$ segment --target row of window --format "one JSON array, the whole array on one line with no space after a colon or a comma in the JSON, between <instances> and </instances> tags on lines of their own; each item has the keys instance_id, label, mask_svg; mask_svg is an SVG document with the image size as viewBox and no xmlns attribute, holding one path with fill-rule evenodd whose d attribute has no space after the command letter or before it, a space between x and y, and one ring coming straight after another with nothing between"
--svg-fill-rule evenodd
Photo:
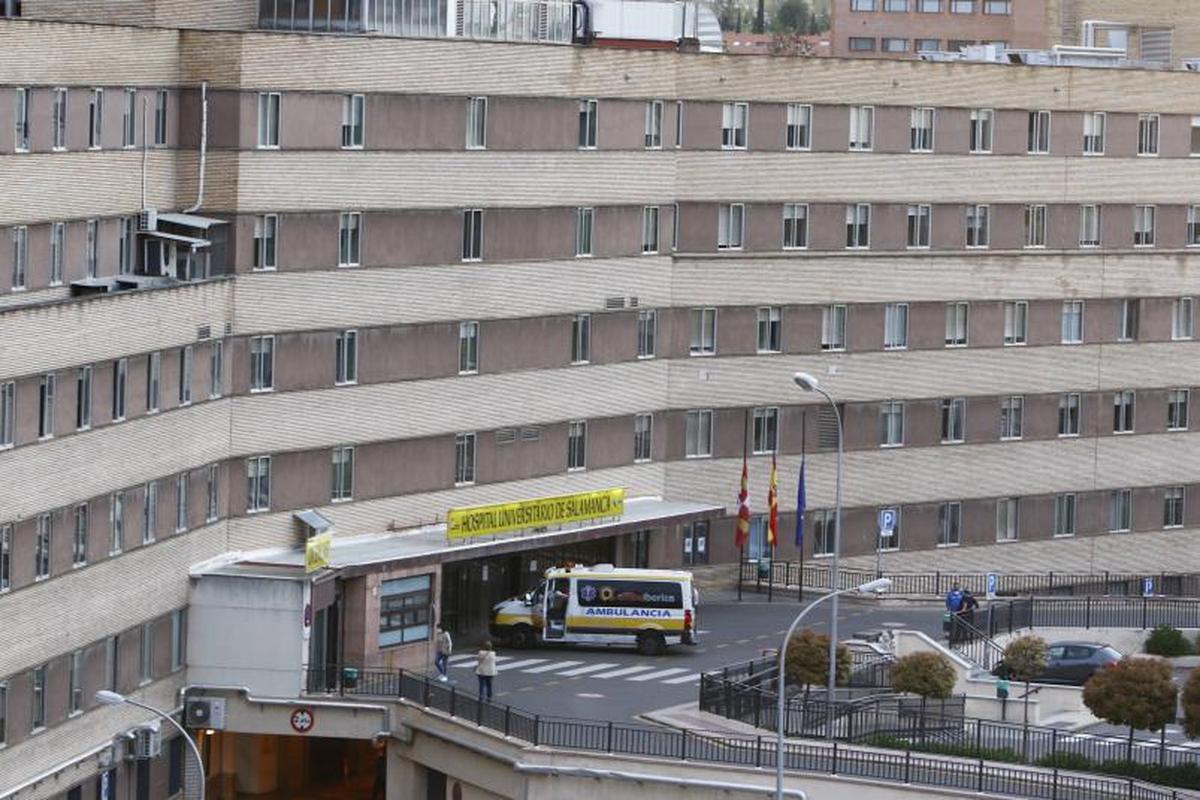
<instances>
[{"instance_id":1,"label":"row of window","mask_svg":"<svg viewBox=\"0 0 1200 800\"><path fill-rule=\"evenodd\" d=\"M878 42L878 48L881 52L899 54L933 52L942 51L942 40L937 38L916 38L911 40L901 37L880 37L877 41L876 37L850 36L847 40L847 49L854 53L874 52ZM1003 48L1008 48L1008 42L1004 40L990 40L982 41L971 39L948 39L946 43L946 51L957 52L963 48L979 44L988 44Z\"/></svg>"},{"instance_id":2,"label":"row of window","mask_svg":"<svg viewBox=\"0 0 1200 800\"><path fill-rule=\"evenodd\" d=\"M1012 0L850 0L850 12L873 12L880 11L892 13L942 13L947 10L952 14L973 14L981 11L984 15L1012 15Z\"/></svg>"},{"instance_id":3,"label":"row of window","mask_svg":"<svg viewBox=\"0 0 1200 800\"><path fill-rule=\"evenodd\" d=\"M31 151L33 138L31 104L35 89L17 86L14 93L14 150L19 153ZM51 89L52 110L50 118L51 148L56 151L68 150L69 90L61 87ZM87 128L87 148L95 150L102 149L106 91L102 87L89 90L86 124ZM126 87L121 93L122 148L133 148L137 145L138 89ZM167 145L168 105L168 90L160 89L155 91L152 142L155 147Z\"/></svg>"}]
</instances>

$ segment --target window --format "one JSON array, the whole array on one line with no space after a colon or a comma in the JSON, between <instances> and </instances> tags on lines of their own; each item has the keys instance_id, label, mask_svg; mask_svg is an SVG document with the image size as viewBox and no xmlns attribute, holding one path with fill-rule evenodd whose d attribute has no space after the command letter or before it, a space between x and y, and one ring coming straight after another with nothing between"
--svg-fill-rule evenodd
<instances>
[{"instance_id":1,"label":"window","mask_svg":"<svg viewBox=\"0 0 1200 800\"><path fill-rule=\"evenodd\" d=\"M124 540L125 500L124 492L115 492L110 495L110 542L109 555L116 555L123 551Z\"/></svg>"},{"instance_id":2,"label":"window","mask_svg":"<svg viewBox=\"0 0 1200 800\"><path fill-rule=\"evenodd\" d=\"M743 245L743 236L745 212L745 205L738 203L719 205L718 232L718 249L741 249Z\"/></svg>"},{"instance_id":3,"label":"window","mask_svg":"<svg viewBox=\"0 0 1200 800\"><path fill-rule=\"evenodd\" d=\"M975 0L950 0L950 13L969 14L974 13L975 9Z\"/></svg>"},{"instance_id":4,"label":"window","mask_svg":"<svg viewBox=\"0 0 1200 800\"><path fill-rule=\"evenodd\" d=\"M148 354L147 365L147 413L153 413L158 411L160 406L161 360L161 354L156 352Z\"/></svg>"},{"instance_id":5,"label":"window","mask_svg":"<svg viewBox=\"0 0 1200 800\"><path fill-rule=\"evenodd\" d=\"M969 303L965 302L946 303L945 330L944 342L946 347L962 347L968 345L969 323Z\"/></svg>"},{"instance_id":6,"label":"window","mask_svg":"<svg viewBox=\"0 0 1200 800\"><path fill-rule=\"evenodd\" d=\"M364 144L364 132L365 98L363 94L351 94L343 96L342 124L342 149L361 149Z\"/></svg>"},{"instance_id":7,"label":"window","mask_svg":"<svg viewBox=\"0 0 1200 800\"><path fill-rule=\"evenodd\" d=\"M277 214L267 214L255 217L254 228L254 257L253 268L260 271L276 269L277 264L278 218Z\"/></svg>"},{"instance_id":8,"label":"window","mask_svg":"<svg viewBox=\"0 0 1200 800\"><path fill-rule=\"evenodd\" d=\"M711 410L689 410L686 414L685 426L686 430L686 447L685 454L687 458L708 457L712 455L713 414Z\"/></svg>"},{"instance_id":9,"label":"window","mask_svg":"<svg viewBox=\"0 0 1200 800\"><path fill-rule=\"evenodd\" d=\"M331 467L331 502L350 501L353 497L355 447L335 447L332 452Z\"/></svg>"},{"instance_id":10,"label":"window","mask_svg":"<svg viewBox=\"0 0 1200 800\"><path fill-rule=\"evenodd\" d=\"M1060 396L1059 411L1059 437L1074 437L1080 434L1081 395L1077 393L1068 393Z\"/></svg>"},{"instance_id":11,"label":"window","mask_svg":"<svg viewBox=\"0 0 1200 800\"><path fill-rule=\"evenodd\" d=\"M260 93L258 97L258 111L257 144L258 148L278 148L280 144L280 114L281 94L273 92L268 93Z\"/></svg>"},{"instance_id":12,"label":"window","mask_svg":"<svg viewBox=\"0 0 1200 800\"><path fill-rule=\"evenodd\" d=\"M885 447L895 447L902 446L904 442L904 404L900 401L890 400L880 404L880 446Z\"/></svg>"},{"instance_id":13,"label":"window","mask_svg":"<svg viewBox=\"0 0 1200 800\"><path fill-rule=\"evenodd\" d=\"M0 592L7 592L11 587L12 545L13 525L0 526ZM0 742L2 742L3 727L2 723L3 709L0 705Z\"/></svg>"},{"instance_id":14,"label":"window","mask_svg":"<svg viewBox=\"0 0 1200 800\"><path fill-rule=\"evenodd\" d=\"M361 262L361 212L344 212L340 214L339 237L339 266L358 266Z\"/></svg>"},{"instance_id":15,"label":"window","mask_svg":"<svg viewBox=\"0 0 1200 800\"><path fill-rule=\"evenodd\" d=\"M971 153L990 153L992 149L994 118L994 111L990 109L971 109L970 114L969 141L969 149Z\"/></svg>"},{"instance_id":16,"label":"window","mask_svg":"<svg viewBox=\"0 0 1200 800\"><path fill-rule=\"evenodd\" d=\"M983 0L983 13L994 15L1011 15L1012 11L1012 0Z\"/></svg>"},{"instance_id":17,"label":"window","mask_svg":"<svg viewBox=\"0 0 1200 800\"><path fill-rule=\"evenodd\" d=\"M1083 116L1084 129L1083 134L1083 154L1088 155L1102 155L1105 151L1105 139L1106 115L1102 112L1085 112Z\"/></svg>"},{"instance_id":18,"label":"window","mask_svg":"<svg viewBox=\"0 0 1200 800\"><path fill-rule=\"evenodd\" d=\"M90 508L87 502L75 506L73 516L72 561L74 566L80 566L87 563L88 553L88 544L90 529Z\"/></svg>"},{"instance_id":19,"label":"window","mask_svg":"<svg viewBox=\"0 0 1200 800\"><path fill-rule=\"evenodd\" d=\"M1101 242L1101 209L1099 205L1086 204L1080 206L1080 247L1098 247Z\"/></svg>"},{"instance_id":20,"label":"window","mask_svg":"<svg viewBox=\"0 0 1200 800\"><path fill-rule=\"evenodd\" d=\"M53 437L55 430L55 414L56 374L50 373L42 376L39 385L39 405L38 436L40 440Z\"/></svg>"},{"instance_id":21,"label":"window","mask_svg":"<svg viewBox=\"0 0 1200 800\"><path fill-rule=\"evenodd\" d=\"M873 116L874 108L870 106L849 106L849 149L857 151L868 151L872 149L873 137Z\"/></svg>"},{"instance_id":22,"label":"window","mask_svg":"<svg viewBox=\"0 0 1200 800\"><path fill-rule=\"evenodd\" d=\"M25 289L28 271L28 230L26 226L17 226L12 229L12 248L13 256L12 279L11 285L13 290Z\"/></svg>"},{"instance_id":23,"label":"window","mask_svg":"<svg viewBox=\"0 0 1200 800\"><path fill-rule=\"evenodd\" d=\"M274 365L275 337L271 335L250 337L250 365L251 373L250 388L252 392L270 391L274 389L273 375Z\"/></svg>"},{"instance_id":24,"label":"window","mask_svg":"<svg viewBox=\"0 0 1200 800\"><path fill-rule=\"evenodd\" d=\"M1076 495L1071 493L1056 495L1055 500L1055 515L1054 536L1072 536L1076 533L1075 522Z\"/></svg>"},{"instance_id":25,"label":"window","mask_svg":"<svg viewBox=\"0 0 1200 800\"><path fill-rule=\"evenodd\" d=\"M18 87L14 90L15 96L15 151L20 152L28 152L30 148L30 89Z\"/></svg>"},{"instance_id":26,"label":"window","mask_svg":"<svg viewBox=\"0 0 1200 800\"><path fill-rule=\"evenodd\" d=\"M918 38L914 40L914 48L916 52L935 52L941 50L941 43L939 39ZM929 0L936 3L939 0ZM923 0L917 0L918 4Z\"/></svg>"},{"instance_id":27,"label":"window","mask_svg":"<svg viewBox=\"0 0 1200 800\"><path fill-rule=\"evenodd\" d=\"M876 0L850 0L850 11L871 12L876 11Z\"/></svg>"},{"instance_id":28,"label":"window","mask_svg":"<svg viewBox=\"0 0 1200 800\"><path fill-rule=\"evenodd\" d=\"M871 52L875 50L875 39L872 37L849 37L849 49L854 52Z\"/></svg>"},{"instance_id":29,"label":"window","mask_svg":"<svg viewBox=\"0 0 1200 800\"><path fill-rule=\"evenodd\" d=\"M883 6L885 12L904 12L908 11L909 0L884 0Z\"/></svg>"},{"instance_id":30,"label":"window","mask_svg":"<svg viewBox=\"0 0 1200 800\"><path fill-rule=\"evenodd\" d=\"M1155 245L1155 205L1135 205L1134 210L1134 247L1151 247Z\"/></svg>"},{"instance_id":31,"label":"window","mask_svg":"<svg viewBox=\"0 0 1200 800\"><path fill-rule=\"evenodd\" d=\"M55 88L53 94L52 121L52 148L57 151L66 150L67 144L68 89L64 88Z\"/></svg>"},{"instance_id":32,"label":"window","mask_svg":"<svg viewBox=\"0 0 1200 800\"><path fill-rule=\"evenodd\" d=\"M186 609L180 609L173 612L171 616L171 640L170 668L172 672L182 669L185 660L186 640Z\"/></svg>"},{"instance_id":33,"label":"window","mask_svg":"<svg viewBox=\"0 0 1200 800\"><path fill-rule=\"evenodd\" d=\"M124 92L124 97L122 121L122 147L127 148L133 148L136 144L136 89L126 88Z\"/></svg>"},{"instance_id":34,"label":"window","mask_svg":"<svg viewBox=\"0 0 1200 800\"><path fill-rule=\"evenodd\" d=\"M144 491L143 518L143 544L149 544L155 541L158 522L158 508L159 486L158 481L151 481L145 484Z\"/></svg>"},{"instance_id":35,"label":"window","mask_svg":"<svg viewBox=\"0 0 1200 800\"><path fill-rule=\"evenodd\" d=\"M676 101L675 133L674 146L677 149L682 147L683 143L684 119L684 105L683 101Z\"/></svg>"},{"instance_id":36,"label":"window","mask_svg":"<svg viewBox=\"0 0 1200 800\"><path fill-rule=\"evenodd\" d=\"M938 510L938 517L937 546L942 547L955 546L959 545L961 538L961 503L957 502L940 503Z\"/></svg>"},{"instance_id":37,"label":"window","mask_svg":"<svg viewBox=\"0 0 1200 800\"><path fill-rule=\"evenodd\" d=\"M757 352L762 353L776 353L781 352L781 309L777 307L763 307L757 309Z\"/></svg>"},{"instance_id":38,"label":"window","mask_svg":"<svg viewBox=\"0 0 1200 800\"><path fill-rule=\"evenodd\" d=\"M1001 398L1000 433L1000 438L1010 440L1021 439L1023 431L1023 396L1008 396Z\"/></svg>"},{"instance_id":39,"label":"window","mask_svg":"<svg viewBox=\"0 0 1200 800\"><path fill-rule=\"evenodd\" d=\"M966 401L964 397L942 399L941 405L941 442L946 443L960 443L964 441L965 429Z\"/></svg>"},{"instance_id":40,"label":"window","mask_svg":"<svg viewBox=\"0 0 1200 800\"><path fill-rule=\"evenodd\" d=\"M1026 205L1024 211L1024 248L1045 248L1046 242L1047 205Z\"/></svg>"},{"instance_id":41,"label":"window","mask_svg":"<svg viewBox=\"0 0 1200 800\"><path fill-rule=\"evenodd\" d=\"M821 348L825 351L840 351L846 348L847 305L835 304L824 307L822 311L822 331Z\"/></svg>"},{"instance_id":42,"label":"window","mask_svg":"<svg viewBox=\"0 0 1200 800\"><path fill-rule=\"evenodd\" d=\"M15 429L15 381L0 383L0 449L5 449L13 446Z\"/></svg>"},{"instance_id":43,"label":"window","mask_svg":"<svg viewBox=\"0 0 1200 800\"><path fill-rule=\"evenodd\" d=\"M49 282L51 286L57 286L62 284L64 274L63 270L65 246L65 223L57 222L51 224L50 237L50 271Z\"/></svg>"},{"instance_id":44,"label":"window","mask_svg":"<svg viewBox=\"0 0 1200 800\"><path fill-rule=\"evenodd\" d=\"M473 374L478 372L479 326L478 321L466 321L459 324L459 374Z\"/></svg>"},{"instance_id":45,"label":"window","mask_svg":"<svg viewBox=\"0 0 1200 800\"><path fill-rule=\"evenodd\" d=\"M657 149L662 148L663 104L661 100L647 101L645 112L644 145L646 149Z\"/></svg>"},{"instance_id":46,"label":"window","mask_svg":"<svg viewBox=\"0 0 1200 800\"><path fill-rule=\"evenodd\" d=\"M723 105L722 116L722 149L746 149L747 145L749 104L742 102L730 102Z\"/></svg>"},{"instance_id":47,"label":"window","mask_svg":"<svg viewBox=\"0 0 1200 800\"><path fill-rule=\"evenodd\" d=\"M128 358L122 358L114 362L112 390L111 415L114 422L124 421L126 413Z\"/></svg>"},{"instance_id":48,"label":"window","mask_svg":"<svg viewBox=\"0 0 1200 800\"><path fill-rule=\"evenodd\" d=\"M904 53L908 52L909 43L907 38L882 37L881 42L881 51L892 53Z\"/></svg>"},{"instance_id":49,"label":"window","mask_svg":"<svg viewBox=\"0 0 1200 800\"><path fill-rule=\"evenodd\" d=\"M43 665L31 669L31 692L32 700L31 723L31 730L37 730L45 727L46 721L47 666Z\"/></svg>"},{"instance_id":50,"label":"window","mask_svg":"<svg viewBox=\"0 0 1200 800\"><path fill-rule=\"evenodd\" d=\"M788 203L783 206L783 249L803 249L807 247L808 220L808 205L800 203Z\"/></svg>"},{"instance_id":51,"label":"window","mask_svg":"<svg viewBox=\"0 0 1200 800\"><path fill-rule=\"evenodd\" d=\"M1166 489L1164 493L1164 504L1163 527L1167 528L1182 527L1184 523L1184 513L1185 491L1183 486L1173 486Z\"/></svg>"},{"instance_id":52,"label":"window","mask_svg":"<svg viewBox=\"0 0 1200 800\"><path fill-rule=\"evenodd\" d=\"M1140 114L1138 126L1138 144L1137 155L1142 156L1157 156L1159 152L1159 135L1160 119L1158 114Z\"/></svg>"},{"instance_id":53,"label":"window","mask_svg":"<svg viewBox=\"0 0 1200 800\"><path fill-rule=\"evenodd\" d=\"M268 510L270 506L270 486L271 456L264 455L248 458L246 463L248 484L247 503L247 510L251 512Z\"/></svg>"},{"instance_id":54,"label":"window","mask_svg":"<svg viewBox=\"0 0 1200 800\"><path fill-rule=\"evenodd\" d=\"M656 339L656 310L642 310L638 312L637 333L637 358L643 359L655 357Z\"/></svg>"},{"instance_id":55,"label":"window","mask_svg":"<svg viewBox=\"0 0 1200 800\"><path fill-rule=\"evenodd\" d=\"M1073 301L1063 301L1062 310L1061 340L1063 344L1078 344L1083 342L1083 324L1084 302L1080 300Z\"/></svg>"},{"instance_id":56,"label":"window","mask_svg":"<svg viewBox=\"0 0 1200 800\"><path fill-rule=\"evenodd\" d=\"M656 254L659 249L659 238L660 208L656 206L644 206L643 211L642 242L642 254Z\"/></svg>"},{"instance_id":57,"label":"window","mask_svg":"<svg viewBox=\"0 0 1200 800\"><path fill-rule=\"evenodd\" d=\"M192 399L192 391L194 356L194 349L192 345L188 345L180 349L179 354L180 369L179 376L178 399L181 406L191 405Z\"/></svg>"},{"instance_id":58,"label":"window","mask_svg":"<svg viewBox=\"0 0 1200 800\"><path fill-rule=\"evenodd\" d=\"M753 410L752 437L752 449L754 454L761 454L776 453L778 444L778 418L779 410L775 407L758 407Z\"/></svg>"},{"instance_id":59,"label":"window","mask_svg":"<svg viewBox=\"0 0 1200 800\"><path fill-rule=\"evenodd\" d=\"M176 476L176 523L175 528L178 533L188 530L189 526L189 476L186 472Z\"/></svg>"},{"instance_id":60,"label":"window","mask_svg":"<svg viewBox=\"0 0 1200 800\"><path fill-rule=\"evenodd\" d=\"M1131 530L1132 512L1132 494L1130 489L1120 489L1110 492L1110 511L1109 528L1110 532L1125 532Z\"/></svg>"},{"instance_id":61,"label":"window","mask_svg":"<svg viewBox=\"0 0 1200 800\"><path fill-rule=\"evenodd\" d=\"M1134 432L1135 408L1135 393L1131 390L1114 391L1113 400L1113 433L1130 433Z\"/></svg>"},{"instance_id":62,"label":"window","mask_svg":"<svg viewBox=\"0 0 1200 800\"><path fill-rule=\"evenodd\" d=\"M909 305L905 303L893 303L885 305L885 317L884 348L890 350L903 349L907 348L908 334L908 323Z\"/></svg>"},{"instance_id":63,"label":"window","mask_svg":"<svg viewBox=\"0 0 1200 800\"><path fill-rule=\"evenodd\" d=\"M716 342L715 335L717 308L697 308L690 311L692 330L690 348L690 356L708 355L716 354Z\"/></svg>"},{"instance_id":64,"label":"window","mask_svg":"<svg viewBox=\"0 0 1200 800\"><path fill-rule=\"evenodd\" d=\"M141 625L139 641L139 679L141 683L148 683L153 678L153 648L152 623L147 622Z\"/></svg>"},{"instance_id":65,"label":"window","mask_svg":"<svg viewBox=\"0 0 1200 800\"><path fill-rule=\"evenodd\" d=\"M930 247L931 235L931 224L932 206L925 204L907 206L907 248L924 249Z\"/></svg>"},{"instance_id":66,"label":"window","mask_svg":"<svg viewBox=\"0 0 1200 800\"><path fill-rule=\"evenodd\" d=\"M488 97L469 97L467 103L466 142L466 149L485 149L487 145L487 135Z\"/></svg>"},{"instance_id":67,"label":"window","mask_svg":"<svg viewBox=\"0 0 1200 800\"><path fill-rule=\"evenodd\" d=\"M1004 498L997 501L996 510L996 538L997 542L1015 541L1019 540L1019 504L1017 498Z\"/></svg>"},{"instance_id":68,"label":"window","mask_svg":"<svg viewBox=\"0 0 1200 800\"><path fill-rule=\"evenodd\" d=\"M679 247L680 211L678 202L672 205L672 217L671 248L672 252L678 251Z\"/></svg>"},{"instance_id":69,"label":"window","mask_svg":"<svg viewBox=\"0 0 1200 800\"><path fill-rule=\"evenodd\" d=\"M85 270L87 278L94 278L98 276L99 267L98 262L99 258L98 249L98 220L92 219L86 221L85 226L86 233L85 252Z\"/></svg>"},{"instance_id":70,"label":"window","mask_svg":"<svg viewBox=\"0 0 1200 800\"><path fill-rule=\"evenodd\" d=\"M34 580L41 580L49 577L51 573L51 562L53 526L51 514L47 513L38 516L36 524L36 535L34 555L35 561Z\"/></svg>"},{"instance_id":71,"label":"window","mask_svg":"<svg viewBox=\"0 0 1200 800\"><path fill-rule=\"evenodd\" d=\"M829 556L834 554L838 540L837 533L837 516L834 510L825 509L814 511L812 516L813 528L813 556Z\"/></svg>"},{"instance_id":72,"label":"window","mask_svg":"<svg viewBox=\"0 0 1200 800\"><path fill-rule=\"evenodd\" d=\"M931 107L917 107L910 110L910 152L932 152L934 148L934 131L935 109ZM904 45L899 52L907 51L907 41Z\"/></svg>"},{"instance_id":73,"label":"window","mask_svg":"<svg viewBox=\"0 0 1200 800\"><path fill-rule=\"evenodd\" d=\"M871 205L863 203L846 205L846 248L851 249L864 249L869 247L870 237L870 227Z\"/></svg>"},{"instance_id":74,"label":"window","mask_svg":"<svg viewBox=\"0 0 1200 800\"><path fill-rule=\"evenodd\" d=\"M653 420L652 414L648 413L636 414L634 420L634 463L642 463L650 461L652 456L652 442Z\"/></svg>"},{"instance_id":75,"label":"window","mask_svg":"<svg viewBox=\"0 0 1200 800\"><path fill-rule=\"evenodd\" d=\"M1119 301L1118 307L1117 330L1116 339L1122 342L1136 341L1138 334L1139 300L1126 298Z\"/></svg>"},{"instance_id":76,"label":"window","mask_svg":"<svg viewBox=\"0 0 1200 800\"><path fill-rule=\"evenodd\" d=\"M74 714L82 711L84 706L83 683L84 650L77 650L72 653L69 670L69 701L68 710L69 714Z\"/></svg>"},{"instance_id":77,"label":"window","mask_svg":"<svg viewBox=\"0 0 1200 800\"><path fill-rule=\"evenodd\" d=\"M588 257L593 255L593 234L595 210L590 207L576 208L576 239L575 256L580 257Z\"/></svg>"},{"instance_id":78,"label":"window","mask_svg":"<svg viewBox=\"0 0 1200 800\"><path fill-rule=\"evenodd\" d=\"M597 147L597 133L598 101L593 99L586 99L579 102L578 123L578 147L582 149L593 149Z\"/></svg>"},{"instance_id":79,"label":"window","mask_svg":"<svg viewBox=\"0 0 1200 800\"><path fill-rule=\"evenodd\" d=\"M575 421L568 424L568 470L583 470L586 466L586 441L587 425L586 421Z\"/></svg>"},{"instance_id":80,"label":"window","mask_svg":"<svg viewBox=\"0 0 1200 800\"><path fill-rule=\"evenodd\" d=\"M571 349L571 364L584 364L590 362L590 314L579 314L572 317Z\"/></svg>"},{"instance_id":81,"label":"window","mask_svg":"<svg viewBox=\"0 0 1200 800\"><path fill-rule=\"evenodd\" d=\"M1187 218L1187 235L1186 242L1187 246L1200 246L1200 206L1193 205L1188 207Z\"/></svg>"},{"instance_id":82,"label":"window","mask_svg":"<svg viewBox=\"0 0 1200 800\"><path fill-rule=\"evenodd\" d=\"M164 89L156 90L155 104L154 145L159 146L166 146L168 137L168 120L167 116L168 108L168 91Z\"/></svg>"},{"instance_id":83,"label":"window","mask_svg":"<svg viewBox=\"0 0 1200 800\"><path fill-rule=\"evenodd\" d=\"M223 357L224 343L220 340L215 340L210 343L209 350L210 382L209 398L213 399L221 397L223 393Z\"/></svg>"},{"instance_id":84,"label":"window","mask_svg":"<svg viewBox=\"0 0 1200 800\"><path fill-rule=\"evenodd\" d=\"M1173 389L1168 392L1167 428L1172 431L1187 430L1189 426L1189 412L1190 390L1186 389Z\"/></svg>"},{"instance_id":85,"label":"window","mask_svg":"<svg viewBox=\"0 0 1200 800\"><path fill-rule=\"evenodd\" d=\"M432 574L382 581L380 600L379 646L386 647L428 640L431 634L432 602Z\"/></svg>"},{"instance_id":86,"label":"window","mask_svg":"<svg viewBox=\"0 0 1200 800\"><path fill-rule=\"evenodd\" d=\"M103 117L103 89L92 89L89 98L89 104L88 108L89 120L88 147L92 149L100 149L102 145Z\"/></svg>"},{"instance_id":87,"label":"window","mask_svg":"<svg viewBox=\"0 0 1200 800\"><path fill-rule=\"evenodd\" d=\"M134 273L137 219L133 217L123 217L119 219L118 236L118 272L125 275Z\"/></svg>"},{"instance_id":88,"label":"window","mask_svg":"<svg viewBox=\"0 0 1200 800\"><path fill-rule=\"evenodd\" d=\"M787 107L786 138L786 149L791 150L809 150L811 146L811 129L813 109L811 105L791 103Z\"/></svg>"},{"instance_id":89,"label":"window","mask_svg":"<svg viewBox=\"0 0 1200 800\"><path fill-rule=\"evenodd\" d=\"M1200 116L1194 116L1191 118L1190 141L1190 155L1200 155Z\"/></svg>"},{"instance_id":90,"label":"window","mask_svg":"<svg viewBox=\"0 0 1200 800\"><path fill-rule=\"evenodd\" d=\"M1185 297L1174 299L1172 309L1172 339L1177 340L1189 340L1193 338L1194 326L1193 298Z\"/></svg>"},{"instance_id":91,"label":"window","mask_svg":"<svg viewBox=\"0 0 1200 800\"><path fill-rule=\"evenodd\" d=\"M1004 344L1008 346L1023 345L1027 343L1028 323L1028 303L1024 301L1010 301L1005 303Z\"/></svg>"},{"instance_id":92,"label":"window","mask_svg":"<svg viewBox=\"0 0 1200 800\"><path fill-rule=\"evenodd\" d=\"M357 330L344 330L338 332L335 342L335 384L340 385L357 383Z\"/></svg>"},{"instance_id":93,"label":"window","mask_svg":"<svg viewBox=\"0 0 1200 800\"><path fill-rule=\"evenodd\" d=\"M462 257L462 261L478 261L482 259L482 243L483 209L465 209L464 214Z\"/></svg>"},{"instance_id":94,"label":"window","mask_svg":"<svg viewBox=\"0 0 1200 800\"><path fill-rule=\"evenodd\" d=\"M1050 150L1050 133L1051 111L1030 111L1028 117L1028 131L1027 152L1031 154L1047 154Z\"/></svg>"},{"instance_id":95,"label":"window","mask_svg":"<svg viewBox=\"0 0 1200 800\"><path fill-rule=\"evenodd\" d=\"M206 469L206 522L214 522L219 516L219 464L209 464Z\"/></svg>"},{"instance_id":96,"label":"window","mask_svg":"<svg viewBox=\"0 0 1200 800\"><path fill-rule=\"evenodd\" d=\"M475 454L476 434L472 432L457 434L455 438L455 485L466 485L475 483Z\"/></svg>"},{"instance_id":97,"label":"window","mask_svg":"<svg viewBox=\"0 0 1200 800\"><path fill-rule=\"evenodd\" d=\"M966 226L966 247L971 248L985 248L989 246L990 237L989 222L989 205L971 205L967 207Z\"/></svg>"}]
</instances>

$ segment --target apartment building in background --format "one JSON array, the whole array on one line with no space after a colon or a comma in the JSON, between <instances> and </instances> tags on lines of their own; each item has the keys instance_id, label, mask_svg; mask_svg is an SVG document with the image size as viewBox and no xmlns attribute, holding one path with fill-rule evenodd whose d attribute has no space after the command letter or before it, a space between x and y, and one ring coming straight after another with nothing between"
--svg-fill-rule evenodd
<instances>
[{"instance_id":1,"label":"apartment building in background","mask_svg":"<svg viewBox=\"0 0 1200 800\"><path fill-rule=\"evenodd\" d=\"M794 559L795 489L803 452L808 483L806 559L832 553L835 431L831 413L791 383L797 369L820 377L846 417L845 554L872 553L879 510L896 508L900 551L1073 537L1120 536L1134 549L1141 531L1200 527L1199 421L1190 402L1200 383L1195 307L1200 275L1200 77L1187 72L732 56L572 45L570 28L473 28L436 3L400 27L389 3L329 7L319 20L307 3L24 0L20 16L0 23L0 394L0 798L160 798L179 790L185 770L183 742L165 735L160 756L134 760L148 715L94 703L95 690L108 687L174 709L216 634L192 624L197 607L246 577L297 580L316 664L347 659L390 666L420 662L435 617L469 623L490 597L563 556L671 567L736 561L731 516L745 452L754 518L746 557L765 557L766 489L773 462L780 472L781 559ZM622 517L549 549L497 553L481 568L433 547L450 508L613 488L628 492ZM305 537L328 530L345 555L315 583L302 570ZM201 742L217 774L237 772L231 745L216 735Z\"/></svg>"}]
</instances>

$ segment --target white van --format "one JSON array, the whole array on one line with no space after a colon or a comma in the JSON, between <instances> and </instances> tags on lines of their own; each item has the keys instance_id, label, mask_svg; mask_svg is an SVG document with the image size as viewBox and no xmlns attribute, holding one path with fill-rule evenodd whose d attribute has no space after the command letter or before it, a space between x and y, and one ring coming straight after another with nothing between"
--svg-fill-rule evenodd
<instances>
[{"instance_id":1,"label":"white van","mask_svg":"<svg viewBox=\"0 0 1200 800\"><path fill-rule=\"evenodd\" d=\"M546 570L544 580L532 593L500 602L493 607L489 630L494 638L515 647L526 647L541 643L609 644L635 646L643 654L656 655L672 644L697 644L694 596L691 572L682 571L617 568L609 563L591 567L571 566Z\"/></svg>"}]
</instances>

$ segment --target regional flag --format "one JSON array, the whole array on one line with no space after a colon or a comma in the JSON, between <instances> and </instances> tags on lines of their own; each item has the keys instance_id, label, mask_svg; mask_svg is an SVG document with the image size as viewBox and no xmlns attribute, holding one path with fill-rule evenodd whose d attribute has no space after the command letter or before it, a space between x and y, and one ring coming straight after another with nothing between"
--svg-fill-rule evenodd
<instances>
[{"instance_id":1,"label":"regional flag","mask_svg":"<svg viewBox=\"0 0 1200 800\"><path fill-rule=\"evenodd\" d=\"M769 509L767 543L770 548L774 548L778 540L778 475L775 455L772 453L772 466L770 474L768 497L768 505Z\"/></svg>"},{"instance_id":2,"label":"regional flag","mask_svg":"<svg viewBox=\"0 0 1200 800\"><path fill-rule=\"evenodd\" d=\"M741 478L741 487L738 497L738 517L735 532L735 544L740 549L744 547L748 541L750 528L750 511L748 501L748 467L745 455L743 461L743 468Z\"/></svg>"}]
</instances>

